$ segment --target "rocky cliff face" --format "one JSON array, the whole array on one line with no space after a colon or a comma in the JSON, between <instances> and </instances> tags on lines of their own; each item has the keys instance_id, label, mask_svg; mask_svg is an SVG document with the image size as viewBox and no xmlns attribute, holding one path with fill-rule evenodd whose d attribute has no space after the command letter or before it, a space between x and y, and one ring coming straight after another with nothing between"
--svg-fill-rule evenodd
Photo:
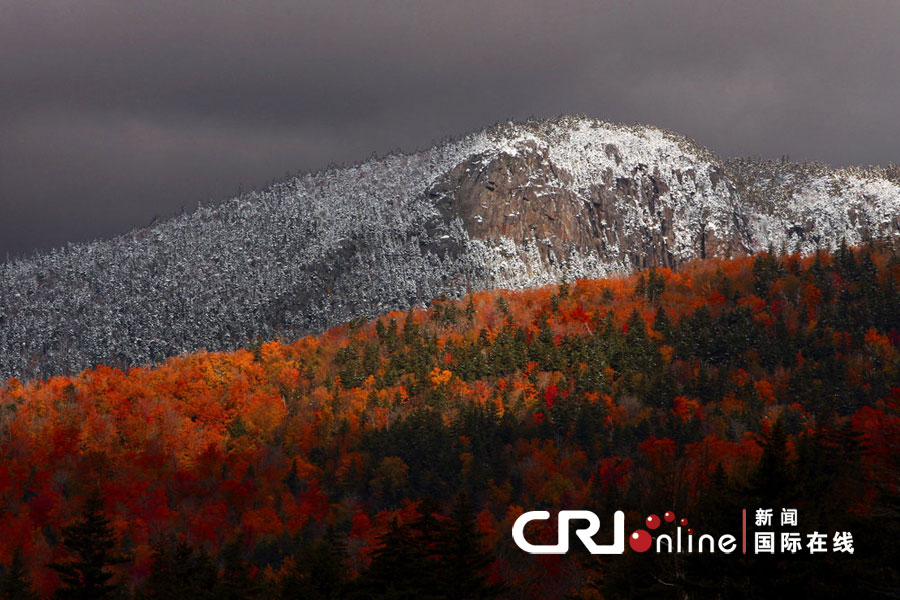
<instances>
[{"instance_id":1,"label":"rocky cliff face","mask_svg":"<svg viewBox=\"0 0 900 600\"><path fill-rule=\"evenodd\" d=\"M566 139L569 144L552 146L539 138L521 137L511 147L473 155L443 176L428 190L428 196L445 215L460 219L471 241L481 242L486 249L505 247L530 248L539 260L529 260L525 272L539 278L549 267L571 265L573 278L581 275L576 265L589 260L584 276L600 270L618 270L656 266L676 267L683 261L699 257L732 255L750 251L748 224L732 187L719 164L704 162L694 155L680 164L667 164L670 153L676 146L659 132L649 132L648 145L663 142L657 156L646 155L647 163L624 155L617 144L589 138L580 149ZM572 156L588 161L586 172L577 173L580 165L572 163ZM625 139L627 143L640 144L639 139ZM593 156L579 157L579 151ZM495 278L502 286L503 276Z\"/></svg>"},{"instance_id":2,"label":"rocky cliff face","mask_svg":"<svg viewBox=\"0 0 900 600\"><path fill-rule=\"evenodd\" d=\"M694 258L739 255L773 246L804 251L872 237L896 236L900 230L900 179L894 169L829 169L819 166L744 160L723 161L685 138L653 127L625 127L577 117L554 120L500 125L413 155L394 155L352 167L307 175L107 241L78 245L0 266L0 375L39 376L75 371L100 363L125 366L163 360L166 356L199 349L231 349L257 337L292 336L427 301L439 295L459 296L468 289L525 287L652 266L674 267Z\"/></svg>"}]
</instances>

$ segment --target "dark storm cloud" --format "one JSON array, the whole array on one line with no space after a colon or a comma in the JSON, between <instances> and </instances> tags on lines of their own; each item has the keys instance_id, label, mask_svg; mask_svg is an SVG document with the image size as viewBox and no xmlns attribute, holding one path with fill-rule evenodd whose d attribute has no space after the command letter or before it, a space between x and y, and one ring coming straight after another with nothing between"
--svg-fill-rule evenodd
<instances>
[{"instance_id":1,"label":"dark storm cloud","mask_svg":"<svg viewBox=\"0 0 900 600\"><path fill-rule=\"evenodd\" d=\"M835 164L900 162L900 129L897 106L900 95L900 4L893 2L725 2L716 0L619 2L396 2L226 2L208 0L139 2L0 0L0 256L123 231L197 203L215 200L295 171L360 159L397 148L408 150L504 119L580 112L608 120L651 123L679 131L724 155L751 154L821 160Z\"/></svg>"}]
</instances>

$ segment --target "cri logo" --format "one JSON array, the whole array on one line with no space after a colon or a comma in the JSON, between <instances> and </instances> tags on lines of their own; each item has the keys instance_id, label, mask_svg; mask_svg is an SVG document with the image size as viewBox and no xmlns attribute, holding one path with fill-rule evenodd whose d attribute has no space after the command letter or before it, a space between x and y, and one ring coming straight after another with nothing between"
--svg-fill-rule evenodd
<instances>
[{"instance_id":1,"label":"cri logo","mask_svg":"<svg viewBox=\"0 0 900 600\"><path fill-rule=\"evenodd\" d=\"M747 508L741 510L741 526L740 537L728 533L717 537L705 533L695 540L694 531L685 517L678 519L673 511L666 511L661 518L654 513L646 517L642 528L634 530L628 538L629 546L634 552L645 553L655 546L656 553L691 553L718 552L730 554L739 550L741 554L748 554ZM550 513L546 511L531 511L523 513L515 522L512 529L513 539L520 549L531 554L565 554L569 549L570 522L587 522L586 526L576 527L575 534L591 554L623 554L625 549L625 519L623 511L615 511L613 519L613 544L597 545L592 538L600 531L600 520L594 512L583 510L563 510L558 513L557 543L553 545L538 545L529 543L525 538L525 528L529 522L550 520ZM783 529L797 526L797 509L783 508L781 518L782 532L771 531L773 509L756 509L753 554L776 554L776 535L780 533L780 552L794 554L803 549L802 533ZM817 531L806 534L806 546L811 554L830 552L854 554L852 533L848 531L834 532L832 547L828 548L828 534ZM771 528L761 532L760 527Z\"/></svg>"},{"instance_id":2,"label":"cri logo","mask_svg":"<svg viewBox=\"0 0 900 600\"><path fill-rule=\"evenodd\" d=\"M533 545L526 540L524 534L525 526L530 522L536 520L547 520L551 517L549 511L531 511L523 513L515 522L512 529L513 539L520 549L532 554L563 554L569 551L569 521L587 521L588 526L576 530L576 535L587 549L593 554L623 554L625 546L625 514L621 511L616 511L613 518L614 538L613 545L598 545L592 539L600 529L600 519L594 512L583 510L561 510L558 516L558 530L557 545Z\"/></svg>"},{"instance_id":3,"label":"cri logo","mask_svg":"<svg viewBox=\"0 0 900 600\"><path fill-rule=\"evenodd\" d=\"M558 526L557 541L556 545L542 545L532 544L525 539L525 527L532 521L548 520L551 514L547 511L531 511L523 513L515 522L512 529L512 536L518 547L524 551L533 554L566 554L569 549L570 522L586 522L586 526L576 527L575 533L587 550L593 554L623 554L625 549L625 517L623 511L615 511L613 518L613 544L601 545L594 542L593 537L600 531L600 519L594 512L583 510L561 510L558 515ZM688 518L682 518L676 522L675 512L666 511L661 520L656 514L646 517L645 528L652 530L658 529L664 521L676 527L674 539L670 534L661 534L656 537L658 552L662 551L664 542L668 552L694 552L693 528L688 528ZM632 550L639 553L647 552L653 544L653 536L645 529L637 529L629 537L629 545ZM735 536L725 535L718 540L719 551L730 553L735 550ZM708 551L714 551L715 543L713 536L703 534L699 541L699 551L703 553L703 543L707 544ZM744 552L746 552L746 524L744 524ZM682 529L686 530L685 548L683 548Z\"/></svg>"}]
</instances>

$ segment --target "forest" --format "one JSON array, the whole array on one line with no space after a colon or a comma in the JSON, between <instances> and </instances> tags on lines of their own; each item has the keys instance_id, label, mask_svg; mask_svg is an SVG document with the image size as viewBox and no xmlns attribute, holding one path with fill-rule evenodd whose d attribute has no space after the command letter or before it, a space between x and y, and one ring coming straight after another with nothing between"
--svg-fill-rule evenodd
<instances>
[{"instance_id":1,"label":"forest","mask_svg":"<svg viewBox=\"0 0 900 600\"><path fill-rule=\"evenodd\" d=\"M102 365L73 376L0 383L0 591L1 598L458 598L638 598L888 597L900 594L900 258L891 244L876 242L803 256L769 251L749 257L696 261L676 271L654 268L618 278L571 281L532 290L476 292L460 300L437 299L427 308L356 321L290 343L261 340L234 352L199 352L124 371ZM526 510L592 509L607 524L615 510L625 510L629 533L649 515L672 511L701 533L739 533L742 510L797 508L797 532L853 532L854 553L695 554L635 553L599 557L574 546L568 555L530 555L514 546L511 525ZM556 530L548 523L529 526L534 541L554 542Z\"/></svg>"}]
</instances>

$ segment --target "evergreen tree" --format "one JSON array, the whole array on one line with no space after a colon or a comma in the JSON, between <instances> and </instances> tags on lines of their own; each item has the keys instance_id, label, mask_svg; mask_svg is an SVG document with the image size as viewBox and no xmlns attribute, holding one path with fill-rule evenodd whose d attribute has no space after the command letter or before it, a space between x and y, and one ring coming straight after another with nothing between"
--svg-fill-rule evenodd
<instances>
[{"instance_id":1,"label":"evergreen tree","mask_svg":"<svg viewBox=\"0 0 900 600\"><path fill-rule=\"evenodd\" d=\"M470 328L474 325L474 318L476 314L476 310L474 306L473 300L471 296L469 296L468 302L464 311L466 317L467 323Z\"/></svg>"},{"instance_id":2,"label":"evergreen tree","mask_svg":"<svg viewBox=\"0 0 900 600\"><path fill-rule=\"evenodd\" d=\"M461 600L479 599L495 597L503 591L501 587L488 583L487 570L492 562L490 554L482 545L471 507L466 496L462 493L455 502L450 521L437 515L437 505L430 500L423 500L418 507L420 516L410 524L401 526L395 520L380 540L380 546L374 553L370 568L357 581L355 598Z\"/></svg>"},{"instance_id":3,"label":"evergreen tree","mask_svg":"<svg viewBox=\"0 0 900 600\"><path fill-rule=\"evenodd\" d=\"M440 561L438 566L442 574L440 583L448 598L467 600L495 597L503 592L503 588L489 583L487 572L494 559L482 544L481 535L477 530L475 516L467 496L463 493L457 497L452 510L450 523L443 534L440 547Z\"/></svg>"},{"instance_id":4,"label":"evergreen tree","mask_svg":"<svg viewBox=\"0 0 900 600\"><path fill-rule=\"evenodd\" d=\"M395 518L390 524L388 530L378 538L379 545L374 552L369 569L358 577L355 586L355 592L352 597L363 599L376 598L395 600L417 600L427 594L436 591L429 584L425 557L420 546L416 542L414 532L409 525L400 525Z\"/></svg>"},{"instance_id":5,"label":"evergreen tree","mask_svg":"<svg viewBox=\"0 0 900 600\"><path fill-rule=\"evenodd\" d=\"M4 600L36 600L37 596L31 590L31 584L26 573L22 557L21 550L17 549L14 553L11 563L6 569L0 585L0 597Z\"/></svg>"},{"instance_id":6,"label":"evergreen tree","mask_svg":"<svg viewBox=\"0 0 900 600\"><path fill-rule=\"evenodd\" d=\"M330 540L317 540L304 547L294 555L294 568L281 583L280 594L282 598L302 598L306 600L334 600L344 597L347 576L340 545Z\"/></svg>"},{"instance_id":7,"label":"evergreen tree","mask_svg":"<svg viewBox=\"0 0 900 600\"><path fill-rule=\"evenodd\" d=\"M646 285L645 293L648 300L653 303L662 297L665 290L665 277L654 269L653 269L650 270Z\"/></svg>"},{"instance_id":8,"label":"evergreen tree","mask_svg":"<svg viewBox=\"0 0 900 600\"><path fill-rule=\"evenodd\" d=\"M627 323L628 331L625 337L625 349L622 367L622 371L634 371L644 373L651 372L658 362L658 351L648 336L645 322L636 309L631 314Z\"/></svg>"},{"instance_id":9,"label":"evergreen tree","mask_svg":"<svg viewBox=\"0 0 900 600\"><path fill-rule=\"evenodd\" d=\"M842 278L848 281L856 281L858 277L856 257L854 251L848 247L844 238L842 238L839 246L834 256L836 265L838 272Z\"/></svg>"},{"instance_id":10,"label":"evergreen tree","mask_svg":"<svg viewBox=\"0 0 900 600\"><path fill-rule=\"evenodd\" d=\"M780 260L776 259L771 251L769 252L761 253L755 256L752 269L754 278L754 288L757 295L763 298L769 299L769 290L772 284L784 275L784 266Z\"/></svg>"},{"instance_id":11,"label":"evergreen tree","mask_svg":"<svg viewBox=\"0 0 900 600\"><path fill-rule=\"evenodd\" d=\"M653 329L654 330L663 335L663 339L667 344L671 336L671 322L664 307L660 306L657 311L654 318Z\"/></svg>"},{"instance_id":12,"label":"evergreen tree","mask_svg":"<svg viewBox=\"0 0 900 600\"><path fill-rule=\"evenodd\" d=\"M158 543L153 553L153 565L148 582L146 600L159 600L175 598L210 599L215 597L214 593L217 581L216 568L208 554L204 551L198 552L184 541L174 544L169 541Z\"/></svg>"},{"instance_id":13,"label":"evergreen tree","mask_svg":"<svg viewBox=\"0 0 900 600\"><path fill-rule=\"evenodd\" d=\"M116 552L117 543L109 521L103 514L102 499L96 489L88 497L82 517L74 523L63 529L63 544L71 555L71 560L66 563L52 563L47 566L59 573L63 585L55 592L58 599L76 599L93 600L113 597L120 587L112 582L114 574L112 567L125 561Z\"/></svg>"},{"instance_id":14,"label":"evergreen tree","mask_svg":"<svg viewBox=\"0 0 900 600\"><path fill-rule=\"evenodd\" d=\"M286 477L284 478L283 483L293 495L297 495L301 491L303 483L298 474L296 457L291 461L291 467Z\"/></svg>"},{"instance_id":15,"label":"evergreen tree","mask_svg":"<svg viewBox=\"0 0 900 600\"><path fill-rule=\"evenodd\" d=\"M222 600L241 600L261 597L261 588L251 575L250 566L244 559L244 548L245 541L244 534L242 533L226 544L222 552L223 570L221 578L218 584L216 597Z\"/></svg>"},{"instance_id":16,"label":"evergreen tree","mask_svg":"<svg viewBox=\"0 0 900 600\"><path fill-rule=\"evenodd\" d=\"M763 451L761 458L750 478L747 491L750 498L754 498L759 506L791 506L796 497L795 477L792 466L788 460L787 437L782 422L777 420L769 433L761 436L761 440Z\"/></svg>"}]
</instances>

